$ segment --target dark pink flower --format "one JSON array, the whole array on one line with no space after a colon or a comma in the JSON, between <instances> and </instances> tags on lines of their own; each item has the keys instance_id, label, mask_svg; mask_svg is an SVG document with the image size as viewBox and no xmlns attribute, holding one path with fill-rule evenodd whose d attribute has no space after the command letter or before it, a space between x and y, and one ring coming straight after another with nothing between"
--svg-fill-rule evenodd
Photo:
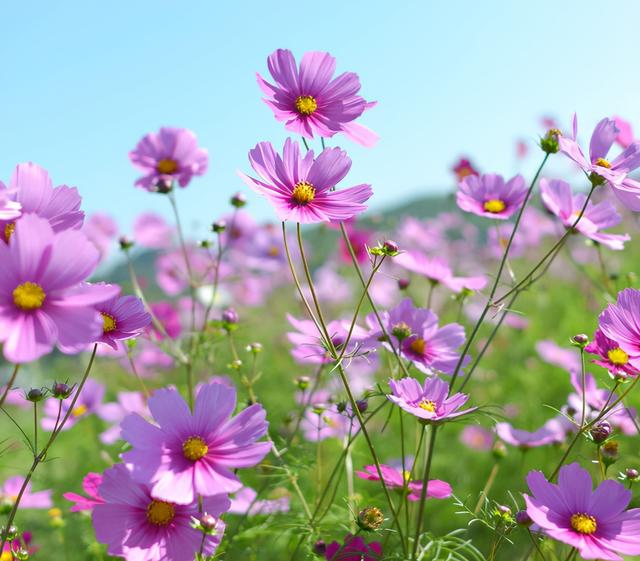
<instances>
[{"instance_id":1,"label":"dark pink flower","mask_svg":"<svg viewBox=\"0 0 640 561\"><path fill-rule=\"evenodd\" d=\"M609 304L599 317L599 328L605 336L618 344L621 351L616 353L616 362L621 366L628 364L635 368L640 368L640 290L628 288L618 293L616 304Z\"/></svg>"},{"instance_id":2,"label":"dark pink flower","mask_svg":"<svg viewBox=\"0 0 640 561\"><path fill-rule=\"evenodd\" d=\"M137 414L128 415L122 423L122 438L132 445L133 449L124 453L123 458L132 469L132 475L136 481L148 483L155 497L182 504L188 504L196 500L197 495L207 496L237 491L242 485L233 470L253 466L260 462L272 447L270 442L257 442L267 431L266 413L260 404L255 404L248 407L235 416L231 417L236 405L236 390L219 383L203 385L197 395L193 414L176 389L159 389L148 401L149 408L157 425L151 424Z\"/></svg>"},{"instance_id":3,"label":"dark pink flower","mask_svg":"<svg viewBox=\"0 0 640 561\"><path fill-rule=\"evenodd\" d=\"M613 375L625 377L629 376L636 377L639 373L638 369L629 363L629 357L627 353L619 347L618 343L607 337L603 332L598 329L595 333L594 338L585 348L585 351L600 357L591 361L605 368Z\"/></svg>"},{"instance_id":4,"label":"dark pink flower","mask_svg":"<svg viewBox=\"0 0 640 561\"><path fill-rule=\"evenodd\" d=\"M193 176L202 175L208 170L208 154L206 150L198 146L196 137L194 133L186 129L163 127L156 133L150 133L141 139L134 150L129 153L129 157L134 166L146 174L136 180L135 185L142 187L149 191L163 190L173 185L175 180L182 187L186 187L190 182ZM166 181L166 186L162 185Z\"/></svg>"},{"instance_id":5,"label":"dark pink flower","mask_svg":"<svg viewBox=\"0 0 640 561\"><path fill-rule=\"evenodd\" d=\"M322 137L331 137L341 132L354 141L368 147L373 146L379 137L366 127L355 122L364 111L374 106L377 102L368 102L358 95L360 84L358 76L352 72L343 73L333 79L336 66L335 58L325 52L308 52L303 55L299 69L291 51L284 49L278 49L267 58L269 72L276 84L272 85L257 74L258 84L267 97L263 100L272 109L277 120L285 123L286 129L311 139L317 134Z\"/></svg>"},{"instance_id":6,"label":"dark pink flower","mask_svg":"<svg viewBox=\"0 0 640 561\"><path fill-rule=\"evenodd\" d=\"M625 149L629 146L634 142L634 138L632 126L630 122L618 116L614 116L613 119L615 125L619 132L615 140L616 143L624 149Z\"/></svg>"},{"instance_id":7,"label":"dark pink flower","mask_svg":"<svg viewBox=\"0 0 640 561\"><path fill-rule=\"evenodd\" d=\"M70 512L91 511L98 504L102 504L104 501L99 493L99 488L103 480L102 474L90 472L83 478L82 487L87 496L85 496L71 492L64 493L63 497L74 504L70 507Z\"/></svg>"},{"instance_id":8,"label":"dark pink flower","mask_svg":"<svg viewBox=\"0 0 640 561\"><path fill-rule=\"evenodd\" d=\"M479 174L478 170L475 168L469 159L461 157L451 169L454 173L458 182L462 181L464 178L472 176L478 176Z\"/></svg>"},{"instance_id":9,"label":"dark pink flower","mask_svg":"<svg viewBox=\"0 0 640 561\"><path fill-rule=\"evenodd\" d=\"M411 479L411 475L409 471L402 472L389 465L381 464L380 466L384 482L387 487L401 490L406 488L409 492L407 498L411 501L416 501L420 500L423 486L421 481L416 481ZM441 480L429 480L427 487L427 498L442 499L449 498L452 494L452 488L450 484ZM377 469L375 465L368 465L364 467L364 471L355 471L356 475L361 478L373 481L380 481Z\"/></svg>"},{"instance_id":10,"label":"dark pink flower","mask_svg":"<svg viewBox=\"0 0 640 561\"><path fill-rule=\"evenodd\" d=\"M378 561L382 559L382 545L378 542L373 542L367 543L362 537L349 534L344 538L344 544L335 541L327 546L325 554L327 561Z\"/></svg>"},{"instance_id":11,"label":"dark pink flower","mask_svg":"<svg viewBox=\"0 0 640 561\"><path fill-rule=\"evenodd\" d=\"M626 556L640 556L640 508L626 510L633 494L621 484L612 480L605 480L594 491L591 477L588 471L574 463L561 468L557 484L550 483L541 471L531 471L526 479L533 496L524 495L528 514L537 526L548 536L576 548L584 559L595 559L617 561L622 561L620 554Z\"/></svg>"}]
</instances>

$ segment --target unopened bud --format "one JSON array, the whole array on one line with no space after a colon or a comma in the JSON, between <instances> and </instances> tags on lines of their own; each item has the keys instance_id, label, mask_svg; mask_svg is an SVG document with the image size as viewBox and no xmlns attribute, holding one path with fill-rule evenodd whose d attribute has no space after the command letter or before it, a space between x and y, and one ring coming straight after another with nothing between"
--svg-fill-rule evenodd
<instances>
[{"instance_id":1,"label":"unopened bud","mask_svg":"<svg viewBox=\"0 0 640 561\"><path fill-rule=\"evenodd\" d=\"M324 556L326 552L327 547L325 542L323 540L319 540L314 544L313 548L313 552L317 555L320 556Z\"/></svg>"},{"instance_id":2,"label":"unopened bud","mask_svg":"<svg viewBox=\"0 0 640 561\"><path fill-rule=\"evenodd\" d=\"M640 477L640 474L637 469L633 468L627 468L625 471L625 476L628 480L635 481Z\"/></svg>"},{"instance_id":3,"label":"unopened bud","mask_svg":"<svg viewBox=\"0 0 640 561\"><path fill-rule=\"evenodd\" d=\"M156 192L163 194L166 194L172 191L173 187L173 180L166 178L162 178L155 184Z\"/></svg>"},{"instance_id":4,"label":"unopened bud","mask_svg":"<svg viewBox=\"0 0 640 561\"><path fill-rule=\"evenodd\" d=\"M243 193L238 192L231 197L230 204L236 208L240 208L244 207L247 203L247 199Z\"/></svg>"},{"instance_id":5,"label":"unopened bud","mask_svg":"<svg viewBox=\"0 0 640 561\"><path fill-rule=\"evenodd\" d=\"M72 393L74 389L75 385L71 386L71 387L65 383L54 383L54 384L51 390L53 397L60 399L65 399L69 397Z\"/></svg>"},{"instance_id":6,"label":"unopened bud","mask_svg":"<svg viewBox=\"0 0 640 561\"><path fill-rule=\"evenodd\" d=\"M401 290L406 290L410 285L410 280L406 278L401 278L397 280L398 288Z\"/></svg>"},{"instance_id":7,"label":"unopened bud","mask_svg":"<svg viewBox=\"0 0 640 561\"><path fill-rule=\"evenodd\" d=\"M262 344L258 342L256 342L249 344L246 348L247 351L250 352L255 355L261 352L262 352L263 348Z\"/></svg>"},{"instance_id":8,"label":"unopened bud","mask_svg":"<svg viewBox=\"0 0 640 561\"><path fill-rule=\"evenodd\" d=\"M526 511L522 510L523 511L518 511L515 516L516 523L521 526L528 527L532 525L533 521L530 517Z\"/></svg>"},{"instance_id":9,"label":"unopened bud","mask_svg":"<svg viewBox=\"0 0 640 561\"><path fill-rule=\"evenodd\" d=\"M557 129L554 128L549 130L544 137L540 138L540 146L543 151L548 154L553 154L559 152L559 143L558 139L561 135L561 132Z\"/></svg>"},{"instance_id":10,"label":"unopened bud","mask_svg":"<svg viewBox=\"0 0 640 561\"><path fill-rule=\"evenodd\" d=\"M392 240L388 240L383 243L383 248L389 255L393 255L397 254L399 250L399 246L398 245L395 241Z\"/></svg>"},{"instance_id":11,"label":"unopened bud","mask_svg":"<svg viewBox=\"0 0 640 561\"><path fill-rule=\"evenodd\" d=\"M581 348L584 348L589 342L589 337L585 334L581 333L583 334L577 334L572 337L572 343Z\"/></svg>"},{"instance_id":12,"label":"unopened bud","mask_svg":"<svg viewBox=\"0 0 640 561\"><path fill-rule=\"evenodd\" d=\"M15 525L12 525L7 528L3 527L1 533L0 531L0 536L3 536L7 541L11 541L16 539L17 538L19 534L19 530L18 529Z\"/></svg>"},{"instance_id":13,"label":"unopened bud","mask_svg":"<svg viewBox=\"0 0 640 561\"><path fill-rule=\"evenodd\" d=\"M368 408L368 404L369 404L367 399L361 399L356 401L356 405L360 413L365 413Z\"/></svg>"},{"instance_id":14,"label":"unopened bud","mask_svg":"<svg viewBox=\"0 0 640 561\"><path fill-rule=\"evenodd\" d=\"M119 238L119 245L121 249L126 251L134 246L134 242L125 236L123 236Z\"/></svg>"},{"instance_id":15,"label":"unopened bud","mask_svg":"<svg viewBox=\"0 0 640 561\"><path fill-rule=\"evenodd\" d=\"M384 522L384 516L381 510L376 507L367 507L361 511L358 515L357 523L360 528L365 531L374 531L380 529Z\"/></svg>"},{"instance_id":16,"label":"unopened bud","mask_svg":"<svg viewBox=\"0 0 640 561\"><path fill-rule=\"evenodd\" d=\"M215 529L218 523L218 519L208 513L204 513L200 518L200 522L203 529L207 530L211 530Z\"/></svg>"},{"instance_id":17,"label":"unopened bud","mask_svg":"<svg viewBox=\"0 0 640 561\"><path fill-rule=\"evenodd\" d=\"M600 451L603 463L607 466L611 465L616 462L619 458L619 443L614 440L609 440L601 447Z\"/></svg>"},{"instance_id":18,"label":"unopened bud","mask_svg":"<svg viewBox=\"0 0 640 561\"><path fill-rule=\"evenodd\" d=\"M410 326L404 322L400 322L400 323L393 325L391 332L394 337L401 341L411 336L412 332Z\"/></svg>"},{"instance_id":19,"label":"unopened bud","mask_svg":"<svg viewBox=\"0 0 640 561\"><path fill-rule=\"evenodd\" d=\"M227 324L237 324L239 320L239 317L237 313L234 308L226 308L222 313L222 321Z\"/></svg>"},{"instance_id":20,"label":"unopened bud","mask_svg":"<svg viewBox=\"0 0 640 561\"><path fill-rule=\"evenodd\" d=\"M216 233L221 233L225 231L226 229L226 223L223 219L218 221L214 222L211 227L212 231Z\"/></svg>"},{"instance_id":21,"label":"unopened bud","mask_svg":"<svg viewBox=\"0 0 640 561\"><path fill-rule=\"evenodd\" d=\"M606 441L610 436L612 432L612 428L610 424L606 421L602 421L593 427L589 432L592 438L595 443L600 444Z\"/></svg>"},{"instance_id":22,"label":"unopened bud","mask_svg":"<svg viewBox=\"0 0 640 561\"><path fill-rule=\"evenodd\" d=\"M36 403L40 401L44 398L44 393L41 389L35 388L31 388L33 389L30 389L26 396L26 399L31 402Z\"/></svg>"},{"instance_id":23,"label":"unopened bud","mask_svg":"<svg viewBox=\"0 0 640 561\"><path fill-rule=\"evenodd\" d=\"M494 444L492 448L492 454L495 459L498 460L502 459L507 456L508 452L506 445L503 442L498 440Z\"/></svg>"},{"instance_id":24,"label":"unopened bud","mask_svg":"<svg viewBox=\"0 0 640 561\"><path fill-rule=\"evenodd\" d=\"M298 388L302 391L304 391L309 387L310 383L310 378L307 376L301 376L296 379L296 384Z\"/></svg>"}]
</instances>

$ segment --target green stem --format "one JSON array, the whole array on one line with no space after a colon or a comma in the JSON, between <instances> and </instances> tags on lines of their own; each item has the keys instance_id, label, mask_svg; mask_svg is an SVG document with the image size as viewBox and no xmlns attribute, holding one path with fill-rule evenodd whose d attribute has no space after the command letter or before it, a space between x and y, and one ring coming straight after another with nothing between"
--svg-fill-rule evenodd
<instances>
[{"instance_id":1,"label":"green stem","mask_svg":"<svg viewBox=\"0 0 640 561\"><path fill-rule=\"evenodd\" d=\"M418 515L411 558L415 560L422 530L425 507L425 502L426 498L431 466L433 458L438 427L434 424L432 427L428 451L422 479L422 486L419 504L418 507Z\"/></svg>"},{"instance_id":2,"label":"green stem","mask_svg":"<svg viewBox=\"0 0 640 561\"><path fill-rule=\"evenodd\" d=\"M2 395L0 398L0 408L3 405L16 379L20 366L20 364L15 364L14 368L11 376L7 383Z\"/></svg>"}]
</instances>

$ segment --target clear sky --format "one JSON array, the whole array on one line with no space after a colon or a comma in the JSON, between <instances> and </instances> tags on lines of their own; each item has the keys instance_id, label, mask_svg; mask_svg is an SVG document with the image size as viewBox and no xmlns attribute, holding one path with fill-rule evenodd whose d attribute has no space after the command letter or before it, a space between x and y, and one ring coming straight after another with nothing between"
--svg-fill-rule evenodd
<instances>
[{"instance_id":1,"label":"clear sky","mask_svg":"<svg viewBox=\"0 0 640 561\"><path fill-rule=\"evenodd\" d=\"M364 149L343 138L338 143L350 153L355 164L343 185L367 182L374 186L373 209L382 209L406 198L453 185L449 168L459 154L469 154L484 170L510 174L516 168L514 143L519 137L533 141L540 132L539 117L548 113L567 123L574 110L581 116L583 137L601 117L618 113L640 126L640 78L637 41L640 4L636 1L563 0L509 1L488 0L391 2L387 0L261 1L77 0L36 1L22 0L1 5L3 28L0 50L4 81L0 98L0 177L7 180L16 162L33 161L49 169L55 182L79 186L87 212L100 210L113 214L126 232L137 212L154 209L168 215L168 205L161 197L133 188L136 173L126 155L142 135L165 124L193 129L210 153L210 172L178 195L189 229L206 225L226 210L229 196L244 187L235 170L248 168L246 152L262 139L281 144L287 134L261 100L254 72L266 73L266 57L278 47L291 48L298 59L305 50L327 50L338 58L338 71L353 70L360 75L365 98L380 101L361 121L382 135L376 148ZM253 211L265 219L271 216L268 206L250 193ZM525 164L525 171L537 165L537 153Z\"/></svg>"}]
</instances>

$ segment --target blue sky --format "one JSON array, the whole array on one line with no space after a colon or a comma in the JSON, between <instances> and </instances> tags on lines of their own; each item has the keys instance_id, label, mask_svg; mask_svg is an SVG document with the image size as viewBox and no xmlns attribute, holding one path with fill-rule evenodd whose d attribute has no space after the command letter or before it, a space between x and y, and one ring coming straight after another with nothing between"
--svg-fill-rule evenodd
<instances>
[{"instance_id":1,"label":"blue sky","mask_svg":"<svg viewBox=\"0 0 640 561\"><path fill-rule=\"evenodd\" d=\"M202 228L227 210L228 196L244 187L235 170L248 168L246 152L262 139L281 144L287 134L261 100L254 72L266 73L266 57L277 47L291 48L298 58L305 50L328 50L338 58L338 71L352 70L360 74L364 97L380 102L362 121L382 135L377 147L366 150L344 139L332 141L348 150L355 164L344 185L368 182L374 186L373 209L383 209L409 197L452 187L450 166L460 153L470 155L484 170L510 174L516 170L514 143L519 137L533 141L541 131L538 121L541 114L551 114L568 123L573 110L581 116L583 137L603 115L622 114L640 127L637 27L640 5L636 1L540 0L535 2L477 1L381 1L267 2L250 0L239 2L145 0L100 2L74 1L41 2L23 0L2 5L3 32L0 53L4 76L0 107L0 178L7 179L16 163L30 160L47 167L56 182L79 186L87 212L104 211L114 214L125 232L138 212L151 209L169 215L168 202L133 187L136 171L128 164L127 153L143 134L166 124L191 128L210 152L210 172L178 195L188 229ZM252 210L262 218L272 217L268 205L249 193ZM525 173L537 165L537 152L523 165Z\"/></svg>"}]
</instances>

